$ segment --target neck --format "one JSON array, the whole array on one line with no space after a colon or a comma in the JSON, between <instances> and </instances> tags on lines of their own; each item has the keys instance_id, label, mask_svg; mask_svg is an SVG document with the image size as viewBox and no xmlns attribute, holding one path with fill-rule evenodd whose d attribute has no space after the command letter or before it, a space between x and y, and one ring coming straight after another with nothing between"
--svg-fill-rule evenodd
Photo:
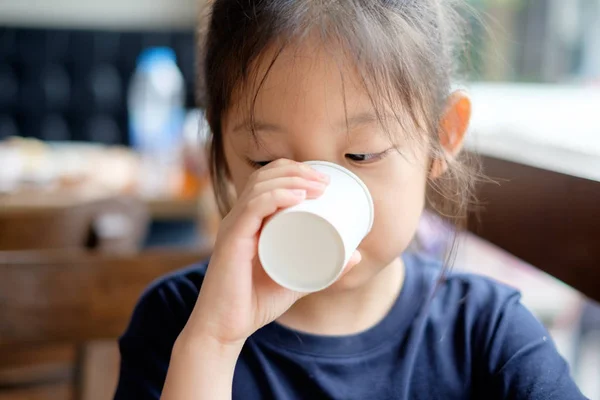
<instances>
[{"instance_id":1,"label":"neck","mask_svg":"<svg viewBox=\"0 0 600 400\"><path fill-rule=\"evenodd\" d=\"M293 329L319 335L349 335L361 332L374 326L385 317L395 302L404 282L404 264L399 257L364 284L357 288L349 290L324 291L312 294L303 298L278 319L279 323Z\"/></svg>"}]
</instances>

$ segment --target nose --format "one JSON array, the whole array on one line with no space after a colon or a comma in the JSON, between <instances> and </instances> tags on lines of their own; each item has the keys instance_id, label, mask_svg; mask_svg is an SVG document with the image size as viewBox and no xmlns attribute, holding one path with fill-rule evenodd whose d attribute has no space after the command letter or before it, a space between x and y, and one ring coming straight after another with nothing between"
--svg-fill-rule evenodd
<instances>
[{"instance_id":1,"label":"nose","mask_svg":"<svg viewBox=\"0 0 600 400\"><path fill-rule=\"evenodd\" d=\"M299 162L314 161L325 161L338 164L341 162L339 154L336 153L337 146L333 143L327 143L327 134L316 135L306 135L295 143L294 144L294 149L293 153L295 161Z\"/></svg>"}]
</instances>

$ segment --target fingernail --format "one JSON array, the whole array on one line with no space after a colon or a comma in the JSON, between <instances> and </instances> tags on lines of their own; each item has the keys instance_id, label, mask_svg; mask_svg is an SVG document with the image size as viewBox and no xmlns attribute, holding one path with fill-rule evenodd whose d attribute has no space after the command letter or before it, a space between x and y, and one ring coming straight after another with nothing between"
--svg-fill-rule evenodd
<instances>
[{"instance_id":1,"label":"fingernail","mask_svg":"<svg viewBox=\"0 0 600 400\"><path fill-rule=\"evenodd\" d=\"M330 176L326 174L319 172L318 173L318 177L320 181L327 183L329 183L330 179Z\"/></svg>"},{"instance_id":2,"label":"fingernail","mask_svg":"<svg viewBox=\"0 0 600 400\"><path fill-rule=\"evenodd\" d=\"M306 191L301 189L295 189L291 191L294 195L295 196L302 199L306 197Z\"/></svg>"},{"instance_id":3,"label":"fingernail","mask_svg":"<svg viewBox=\"0 0 600 400\"><path fill-rule=\"evenodd\" d=\"M325 182L317 181L310 181L309 183L312 188L320 190L324 190L327 186Z\"/></svg>"}]
</instances>

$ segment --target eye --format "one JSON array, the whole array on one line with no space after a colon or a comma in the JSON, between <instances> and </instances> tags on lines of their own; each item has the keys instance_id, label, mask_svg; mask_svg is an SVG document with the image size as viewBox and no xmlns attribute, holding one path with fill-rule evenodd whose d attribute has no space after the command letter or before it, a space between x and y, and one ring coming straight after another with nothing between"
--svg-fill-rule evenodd
<instances>
[{"instance_id":1,"label":"eye","mask_svg":"<svg viewBox=\"0 0 600 400\"><path fill-rule=\"evenodd\" d=\"M259 169L269 164L272 161L255 161L248 159L247 161L250 166L256 169Z\"/></svg>"},{"instance_id":2,"label":"eye","mask_svg":"<svg viewBox=\"0 0 600 400\"><path fill-rule=\"evenodd\" d=\"M372 155L373 154L346 154L345 157L350 160L356 162L362 162L366 161L370 159Z\"/></svg>"},{"instance_id":3,"label":"eye","mask_svg":"<svg viewBox=\"0 0 600 400\"><path fill-rule=\"evenodd\" d=\"M387 151L383 151L385 152L375 153L365 153L347 154L345 155L346 159L355 163L367 163L376 161L384 157L387 153Z\"/></svg>"}]
</instances>

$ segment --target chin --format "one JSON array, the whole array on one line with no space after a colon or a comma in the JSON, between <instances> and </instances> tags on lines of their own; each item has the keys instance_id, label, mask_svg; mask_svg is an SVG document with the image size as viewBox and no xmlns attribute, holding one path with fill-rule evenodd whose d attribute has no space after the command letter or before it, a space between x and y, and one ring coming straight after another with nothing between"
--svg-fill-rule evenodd
<instances>
[{"instance_id":1,"label":"chin","mask_svg":"<svg viewBox=\"0 0 600 400\"><path fill-rule=\"evenodd\" d=\"M375 270L372 265L362 262L357 265L349 272L344 275L333 284L325 290L329 292L347 291L356 289L366 284L377 274L378 270Z\"/></svg>"}]
</instances>

